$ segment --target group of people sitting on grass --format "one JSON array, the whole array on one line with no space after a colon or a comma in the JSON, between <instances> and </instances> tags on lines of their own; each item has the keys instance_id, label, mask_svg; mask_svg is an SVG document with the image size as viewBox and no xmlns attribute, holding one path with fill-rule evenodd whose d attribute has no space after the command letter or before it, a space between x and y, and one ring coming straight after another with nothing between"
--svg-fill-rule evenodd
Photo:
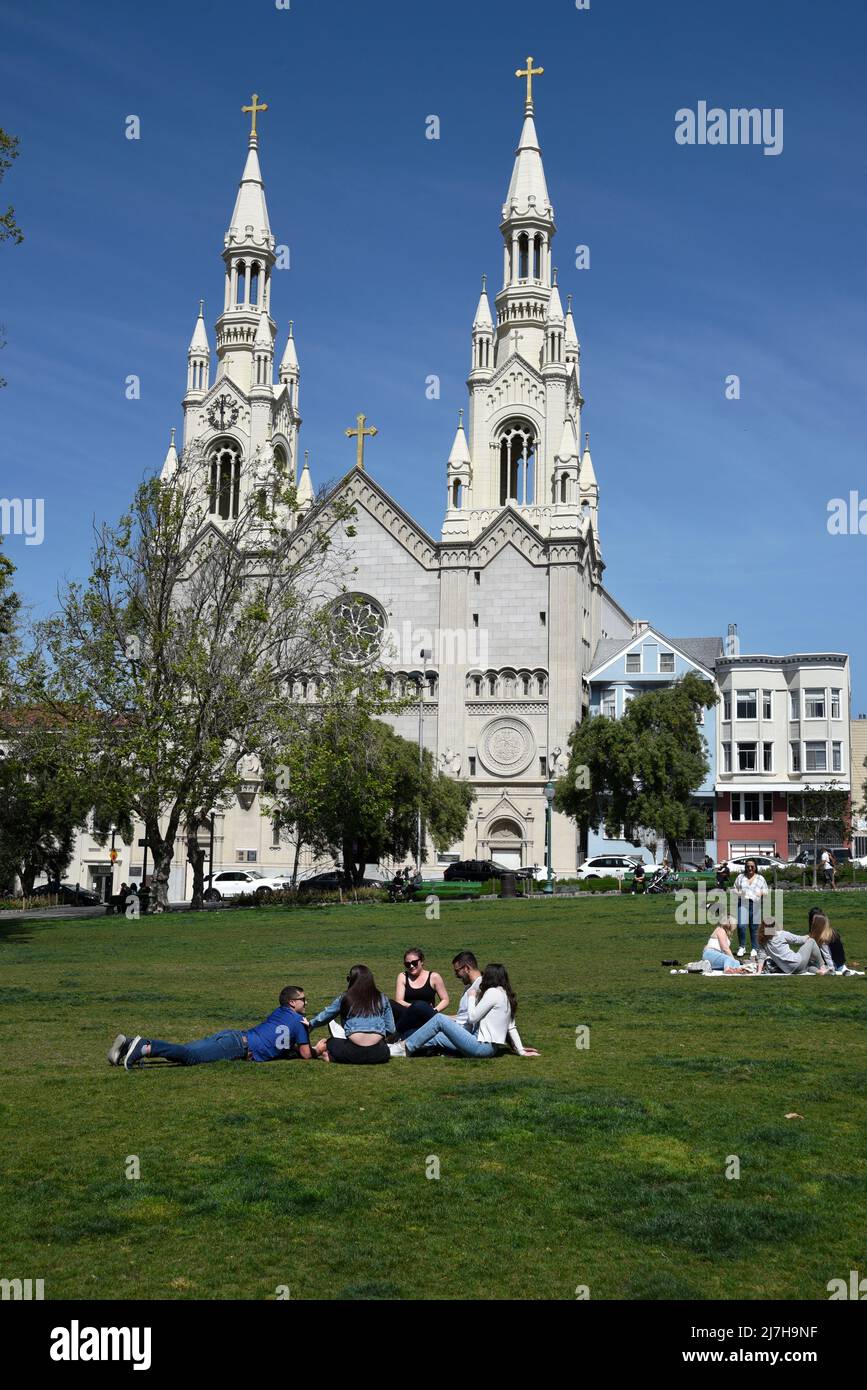
<instances>
[{"instance_id":1,"label":"group of people sitting on grass","mask_svg":"<svg viewBox=\"0 0 867 1390\"><path fill-rule=\"evenodd\" d=\"M758 944L753 947L750 961L743 960L743 948L736 957L731 948L731 937L738 923L732 918L725 919L712 930L701 956L708 972L721 971L727 974L827 974L852 975L865 973L849 968L842 939L832 926L828 917L819 907L811 907L808 916L808 934L801 935L785 931L772 919L761 922L753 939Z\"/></svg>"},{"instance_id":2,"label":"group of people sitting on grass","mask_svg":"<svg viewBox=\"0 0 867 1390\"><path fill-rule=\"evenodd\" d=\"M521 1056L537 1056L536 1049L524 1047L515 1025L518 1004L504 964L490 963L481 971L475 954L465 949L452 958L453 970L463 989L456 1017L447 1016L449 996L441 974L424 966L424 951L414 947L404 953L404 969L398 976L393 1000L380 990L368 965L353 965L346 978L346 989L309 1021L306 1015L307 998L301 986L286 986L280 993L278 1006L262 1023L245 1031L228 1029L184 1045L138 1035L118 1034L108 1053L108 1063L129 1069L154 1061L190 1065L227 1060L263 1061L296 1059L343 1063L370 1064L389 1062L390 1058L445 1055L487 1059L511 1051ZM310 1032L328 1023L330 1036L311 1044Z\"/></svg>"}]
</instances>

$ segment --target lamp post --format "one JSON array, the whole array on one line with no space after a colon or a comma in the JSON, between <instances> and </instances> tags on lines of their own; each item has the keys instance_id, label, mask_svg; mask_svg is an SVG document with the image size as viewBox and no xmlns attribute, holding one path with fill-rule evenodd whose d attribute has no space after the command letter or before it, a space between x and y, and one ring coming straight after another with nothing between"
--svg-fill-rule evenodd
<instances>
[{"instance_id":1,"label":"lamp post","mask_svg":"<svg viewBox=\"0 0 867 1390\"><path fill-rule=\"evenodd\" d=\"M544 893L549 895L554 893L553 882L552 857L552 810L555 793L555 786L553 780L549 779L544 789L544 794L546 802L546 837L547 879L543 889Z\"/></svg>"},{"instance_id":2,"label":"lamp post","mask_svg":"<svg viewBox=\"0 0 867 1390\"><path fill-rule=\"evenodd\" d=\"M423 763L423 710L424 692L426 681L426 667L432 653L428 649L422 648L418 654L423 666L423 674L419 686L418 737L419 795L417 814L417 873L421 878L422 858L422 827L421 786Z\"/></svg>"}]
</instances>

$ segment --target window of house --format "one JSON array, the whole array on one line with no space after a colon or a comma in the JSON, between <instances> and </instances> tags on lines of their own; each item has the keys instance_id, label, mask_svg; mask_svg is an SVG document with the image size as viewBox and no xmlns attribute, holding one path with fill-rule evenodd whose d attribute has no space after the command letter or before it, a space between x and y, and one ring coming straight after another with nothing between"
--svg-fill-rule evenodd
<instances>
[{"instance_id":1,"label":"window of house","mask_svg":"<svg viewBox=\"0 0 867 1390\"><path fill-rule=\"evenodd\" d=\"M824 719L826 714L825 690L816 688L809 688L804 691L805 705L805 719Z\"/></svg>"},{"instance_id":2,"label":"window of house","mask_svg":"<svg viewBox=\"0 0 867 1390\"><path fill-rule=\"evenodd\" d=\"M792 720L798 720L800 716L800 700L798 691L792 690L790 693L790 716Z\"/></svg>"},{"instance_id":3,"label":"window of house","mask_svg":"<svg viewBox=\"0 0 867 1390\"><path fill-rule=\"evenodd\" d=\"M636 674L641 672L641 651L626 654L626 674Z\"/></svg>"},{"instance_id":4,"label":"window of house","mask_svg":"<svg viewBox=\"0 0 867 1390\"><path fill-rule=\"evenodd\" d=\"M731 742L722 742L723 771L729 773L732 771L732 747Z\"/></svg>"},{"instance_id":5,"label":"window of house","mask_svg":"<svg viewBox=\"0 0 867 1390\"><path fill-rule=\"evenodd\" d=\"M831 719L839 719L841 716L841 690L832 688L830 693Z\"/></svg>"},{"instance_id":6,"label":"window of house","mask_svg":"<svg viewBox=\"0 0 867 1390\"><path fill-rule=\"evenodd\" d=\"M773 691L769 690L763 690L762 695L762 700L763 712L762 716L764 720L771 720L773 716Z\"/></svg>"},{"instance_id":7,"label":"window of house","mask_svg":"<svg viewBox=\"0 0 867 1390\"><path fill-rule=\"evenodd\" d=\"M602 696L601 713L608 718L616 718L616 697L614 693L610 692Z\"/></svg>"},{"instance_id":8,"label":"window of house","mask_svg":"<svg viewBox=\"0 0 867 1390\"><path fill-rule=\"evenodd\" d=\"M659 673L672 673L675 669L675 660L673 652L659 652Z\"/></svg>"},{"instance_id":9,"label":"window of house","mask_svg":"<svg viewBox=\"0 0 867 1390\"><path fill-rule=\"evenodd\" d=\"M473 754L468 757L469 771L470 776L476 776L476 758Z\"/></svg>"},{"instance_id":10,"label":"window of house","mask_svg":"<svg viewBox=\"0 0 867 1390\"><path fill-rule=\"evenodd\" d=\"M755 689L736 691L736 715L739 720L754 720L757 716L757 693Z\"/></svg>"},{"instance_id":11,"label":"window of house","mask_svg":"<svg viewBox=\"0 0 867 1390\"><path fill-rule=\"evenodd\" d=\"M801 769L801 752L799 742L790 742L790 749L791 771L794 773L800 773Z\"/></svg>"},{"instance_id":12,"label":"window of house","mask_svg":"<svg viewBox=\"0 0 867 1390\"><path fill-rule=\"evenodd\" d=\"M539 770L540 774L543 778L547 778L548 773L546 757L542 754L539 759Z\"/></svg>"},{"instance_id":13,"label":"window of house","mask_svg":"<svg viewBox=\"0 0 867 1390\"><path fill-rule=\"evenodd\" d=\"M805 747L806 771L827 771L827 746L825 742L813 741L806 741Z\"/></svg>"},{"instance_id":14,"label":"window of house","mask_svg":"<svg viewBox=\"0 0 867 1390\"><path fill-rule=\"evenodd\" d=\"M832 742L832 771L838 772L842 771L842 744L839 740Z\"/></svg>"},{"instance_id":15,"label":"window of house","mask_svg":"<svg viewBox=\"0 0 867 1390\"><path fill-rule=\"evenodd\" d=\"M754 741L748 743L738 743L737 747L738 763L738 770L742 772L747 771L757 771L757 745Z\"/></svg>"},{"instance_id":16,"label":"window of house","mask_svg":"<svg viewBox=\"0 0 867 1390\"><path fill-rule=\"evenodd\" d=\"M774 767L773 753L774 747L773 742L764 742L762 746L763 750L763 770L766 772L774 772Z\"/></svg>"},{"instance_id":17,"label":"window of house","mask_svg":"<svg viewBox=\"0 0 867 1390\"><path fill-rule=\"evenodd\" d=\"M746 792L744 793L733 793L731 797L731 817L732 821L750 822L771 821L773 817L773 799L770 793Z\"/></svg>"},{"instance_id":18,"label":"window of house","mask_svg":"<svg viewBox=\"0 0 867 1390\"><path fill-rule=\"evenodd\" d=\"M256 863L258 858L258 851L254 849L238 849L236 852L236 862L241 863Z\"/></svg>"},{"instance_id":19,"label":"window of house","mask_svg":"<svg viewBox=\"0 0 867 1390\"><path fill-rule=\"evenodd\" d=\"M732 708L731 703L731 694L727 692L723 694L723 717L724 721L730 721Z\"/></svg>"}]
</instances>

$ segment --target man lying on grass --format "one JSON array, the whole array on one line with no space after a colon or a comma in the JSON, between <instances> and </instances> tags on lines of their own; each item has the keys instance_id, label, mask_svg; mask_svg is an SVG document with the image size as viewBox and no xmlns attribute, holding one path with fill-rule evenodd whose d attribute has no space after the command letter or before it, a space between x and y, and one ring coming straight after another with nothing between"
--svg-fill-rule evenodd
<instances>
[{"instance_id":1,"label":"man lying on grass","mask_svg":"<svg viewBox=\"0 0 867 1390\"><path fill-rule=\"evenodd\" d=\"M294 1059L310 1060L313 1055L304 1016L306 997L301 987L287 986L280 993L278 1007L261 1023L248 1031L225 1030L185 1045L119 1033L107 1054L109 1063L129 1070L149 1060L158 1059L184 1066L227 1060L246 1060L258 1062Z\"/></svg>"}]
</instances>

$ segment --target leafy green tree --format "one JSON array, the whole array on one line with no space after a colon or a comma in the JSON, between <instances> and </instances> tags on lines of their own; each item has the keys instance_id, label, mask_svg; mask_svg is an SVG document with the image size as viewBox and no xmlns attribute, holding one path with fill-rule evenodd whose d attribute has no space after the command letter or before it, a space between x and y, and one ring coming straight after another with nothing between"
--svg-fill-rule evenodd
<instances>
[{"instance_id":1,"label":"leafy green tree","mask_svg":"<svg viewBox=\"0 0 867 1390\"><path fill-rule=\"evenodd\" d=\"M20 598L14 588L13 581L15 566L2 549L3 541L0 535L0 709L9 699L9 683L11 675L11 665L19 646L18 631L18 623L21 605Z\"/></svg>"},{"instance_id":2,"label":"leafy green tree","mask_svg":"<svg viewBox=\"0 0 867 1390\"><path fill-rule=\"evenodd\" d=\"M800 844L809 844L813 852L813 888L817 887L818 858L824 846L842 842L849 837L851 822L851 806L849 793L839 788L838 780L834 779L825 784L812 787L806 785L799 791L788 796L788 816L789 834Z\"/></svg>"},{"instance_id":3,"label":"leafy green tree","mask_svg":"<svg viewBox=\"0 0 867 1390\"><path fill-rule=\"evenodd\" d=\"M243 779L241 765L248 756L267 764L275 747L290 736L296 714L289 693L293 671L339 669L340 655L327 620L331 595L342 590L342 562L331 553L330 533L316 518L305 521L303 542L290 524L296 495L278 468L257 468L261 485L241 499L237 517L214 525L202 459L183 459L172 479L147 479L138 489L130 510L117 525L97 528L90 581L67 588L59 614L39 628L39 653L45 674L43 697L48 709L65 713L60 734L71 748L67 761L93 768L101 804L125 807L142 822L153 861L151 904L164 908L177 835L205 813L234 795ZM346 517L331 508L329 523Z\"/></svg>"},{"instance_id":4,"label":"leafy green tree","mask_svg":"<svg viewBox=\"0 0 867 1390\"><path fill-rule=\"evenodd\" d=\"M474 797L471 785L436 772L430 752L424 750L420 761L417 744L403 738L369 712L369 701L356 699L328 709L299 739L283 750L280 760L285 768L285 789L274 798L274 807L283 824L294 827L307 844L340 857L348 880L357 885L363 878L365 864L407 856L416 849L418 809L434 847L442 850L462 836Z\"/></svg>"},{"instance_id":5,"label":"leafy green tree","mask_svg":"<svg viewBox=\"0 0 867 1390\"><path fill-rule=\"evenodd\" d=\"M621 825L655 831L665 842L673 867L679 867L678 839L705 837L706 814L692 799L710 771L706 745L699 726L700 713L718 702L712 684L691 671L671 686L635 695L620 720L602 716L591 717L575 727L569 741L569 765L566 775L556 782L555 808L575 819L582 828L604 824L609 835L619 836Z\"/></svg>"}]
</instances>

